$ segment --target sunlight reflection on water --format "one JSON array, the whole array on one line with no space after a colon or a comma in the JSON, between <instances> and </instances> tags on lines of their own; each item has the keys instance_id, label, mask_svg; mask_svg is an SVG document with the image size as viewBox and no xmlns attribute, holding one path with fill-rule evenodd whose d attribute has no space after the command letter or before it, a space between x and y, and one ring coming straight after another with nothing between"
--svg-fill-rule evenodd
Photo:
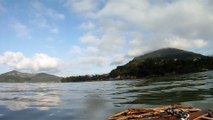
<instances>
[{"instance_id":1,"label":"sunlight reflection on water","mask_svg":"<svg viewBox=\"0 0 213 120\"><path fill-rule=\"evenodd\" d=\"M6 105L9 109L14 110L20 110L28 108L36 108L40 110L47 110L51 107L55 107L59 105L60 99L60 98L58 95L58 91L57 91L53 89L49 89L49 87L47 83L37 84L22 83L19 83L15 84L5 84L1 85L1 102L0 104L2 105ZM8 86L6 88L2 87L4 85Z\"/></svg>"}]
</instances>

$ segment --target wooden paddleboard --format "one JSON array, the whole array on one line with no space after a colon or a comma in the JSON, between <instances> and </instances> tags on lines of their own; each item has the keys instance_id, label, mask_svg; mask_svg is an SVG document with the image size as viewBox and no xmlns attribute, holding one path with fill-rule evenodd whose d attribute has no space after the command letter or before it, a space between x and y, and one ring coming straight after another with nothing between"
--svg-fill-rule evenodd
<instances>
[{"instance_id":1,"label":"wooden paddleboard","mask_svg":"<svg viewBox=\"0 0 213 120\"><path fill-rule=\"evenodd\" d=\"M204 111L198 108L188 107L190 106L176 105L173 105L169 106L156 108L152 108L136 109L129 109L119 113L117 113L109 117L108 120L213 120L212 113L211 111Z\"/></svg>"}]
</instances>

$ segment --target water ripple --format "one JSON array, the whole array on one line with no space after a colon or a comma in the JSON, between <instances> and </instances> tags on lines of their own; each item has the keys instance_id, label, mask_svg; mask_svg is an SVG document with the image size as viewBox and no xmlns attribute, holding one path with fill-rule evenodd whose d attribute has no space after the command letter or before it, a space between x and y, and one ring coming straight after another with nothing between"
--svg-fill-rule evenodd
<instances>
[{"instance_id":1,"label":"water ripple","mask_svg":"<svg viewBox=\"0 0 213 120\"><path fill-rule=\"evenodd\" d=\"M22 83L0 83L0 119L8 120L27 119L36 120L40 119L51 120L57 120L61 119L66 120L85 120L90 118L93 120L98 120L107 118L109 115L131 107L137 108L146 107L156 107L165 105L176 104L178 103L191 105L195 107L208 108L213 105L213 71L167 77L160 77L138 80L105 81L99 82L70 83Z\"/></svg>"}]
</instances>

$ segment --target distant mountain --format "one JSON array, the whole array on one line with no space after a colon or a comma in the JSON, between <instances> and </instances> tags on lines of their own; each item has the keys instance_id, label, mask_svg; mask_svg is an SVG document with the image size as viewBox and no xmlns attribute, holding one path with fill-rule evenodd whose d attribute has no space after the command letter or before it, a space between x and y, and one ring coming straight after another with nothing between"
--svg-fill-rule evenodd
<instances>
[{"instance_id":1,"label":"distant mountain","mask_svg":"<svg viewBox=\"0 0 213 120\"><path fill-rule=\"evenodd\" d=\"M15 71L11 71L0 75L0 82L60 82L62 78L57 76L52 75L44 73L32 74L28 73L24 73L17 71L13 70Z\"/></svg>"},{"instance_id":2,"label":"distant mountain","mask_svg":"<svg viewBox=\"0 0 213 120\"><path fill-rule=\"evenodd\" d=\"M163 49L157 50L138 57L136 57L131 61L125 65L121 66L119 66L115 69L110 72L109 76L113 78L123 79L132 78L137 78L151 76L158 76L165 75L180 74L196 72L204 71L213 69L213 57L211 57L205 56L200 54L182 50L174 48L165 48Z\"/></svg>"}]
</instances>

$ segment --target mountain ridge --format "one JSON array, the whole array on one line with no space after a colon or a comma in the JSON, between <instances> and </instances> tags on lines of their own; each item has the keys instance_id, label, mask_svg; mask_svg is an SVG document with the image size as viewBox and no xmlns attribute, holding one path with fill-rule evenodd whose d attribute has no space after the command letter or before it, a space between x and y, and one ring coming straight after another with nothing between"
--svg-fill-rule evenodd
<instances>
[{"instance_id":1,"label":"mountain ridge","mask_svg":"<svg viewBox=\"0 0 213 120\"><path fill-rule=\"evenodd\" d=\"M16 70L14 70L1 74L0 75L0 82L60 82L62 78L57 76L45 73L36 73L38 74L30 73L26 73L20 72Z\"/></svg>"}]
</instances>

